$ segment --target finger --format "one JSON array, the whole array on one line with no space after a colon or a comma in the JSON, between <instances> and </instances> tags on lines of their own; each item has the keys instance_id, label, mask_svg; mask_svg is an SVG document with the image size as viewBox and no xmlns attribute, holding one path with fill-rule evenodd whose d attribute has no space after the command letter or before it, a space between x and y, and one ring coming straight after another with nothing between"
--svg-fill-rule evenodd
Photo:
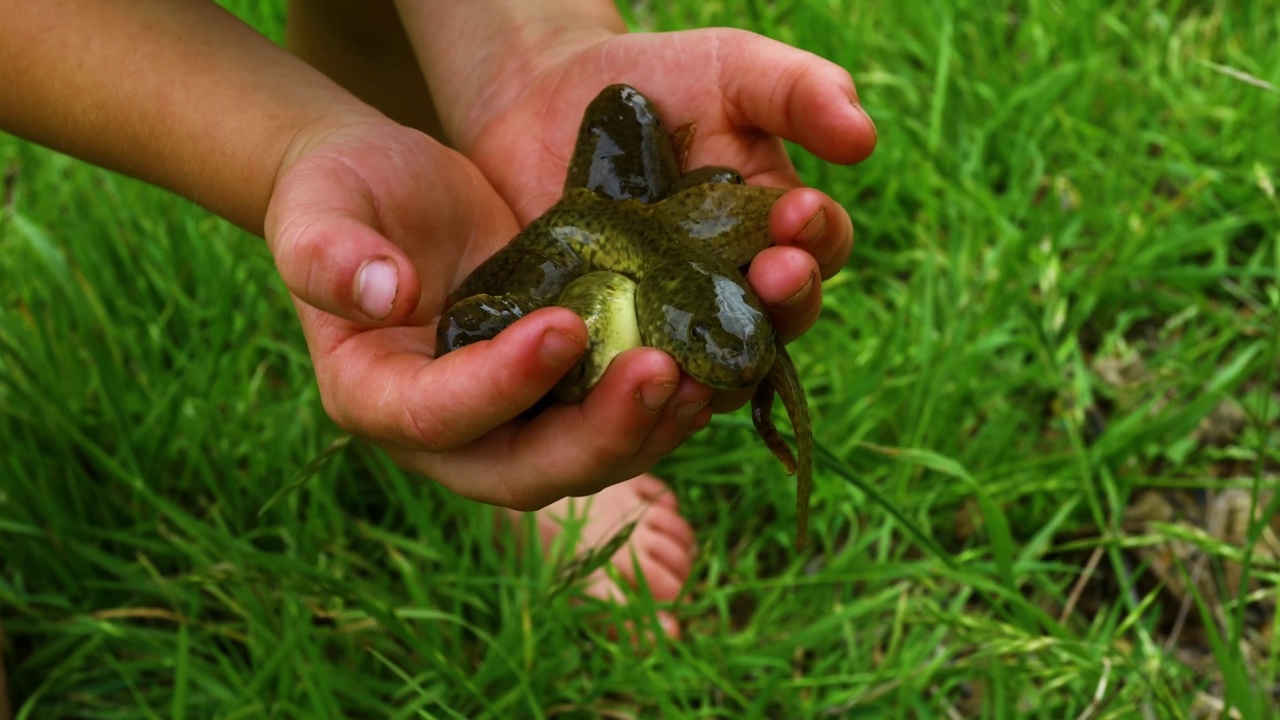
<instances>
[{"instance_id":1,"label":"finger","mask_svg":"<svg viewBox=\"0 0 1280 720\"><path fill-rule=\"evenodd\" d=\"M392 327L359 332L331 349L309 339L326 408L337 423L346 429L379 442L413 450L437 452L462 447L518 416L543 397L584 351L587 341L585 325L573 312L561 308L548 308L527 316L490 340L471 345L432 360L433 332L423 327Z\"/></svg>"},{"instance_id":2,"label":"finger","mask_svg":"<svg viewBox=\"0 0 1280 720\"><path fill-rule=\"evenodd\" d=\"M811 53L746 32L724 30L722 40L717 44L721 86L724 90L726 111L734 124L743 128L757 128L798 143L822 159L835 163L850 164L862 161L870 155L876 145L876 128L862 107L850 76L843 68Z\"/></svg>"},{"instance_id":3,"label":"finger","mask_svg":"<svg viewBox=\"0 0 1280 720\"><path fill-rule=\"evenodd\" d=\"M418 306L420 294L419 278L409 258L398 246L378 232L372 198L362 180L352 174L332 173L322 176L312 168L302 168L282 179L272 197L266 220L266 236L279 271L290 291L307 304L351 321L367 325L387 325L405 321Z\"/></svg>"},{"instance_id":4,"label":"finger","mask_svg":"<svg viewBox=\"0 0 1280 720\"><path fill-rule=\"evenodd\" d=\"M636 456L680 382L679 368L669 356L651 348L636 348L619 355L582 403L554 405L525 423L503 426L479 441L447 453L397 456L415 470L438 480L465 497L520 510L535 510L566 496L586 496L647 469L646 460Z\"/></svg>"},{"instance_id":5,"label":"finger","mask_svg":"<svg viewBox=\"0 0 1280 720\"><path fill-rule=\"evenodd\" d=\"M675 401L684 402L688 393L678 366L666 353L650 348L629 350L616 358L597 385L579 405L562 405L550 410L523 428L515 446L518 452L543 454L540 464L544 471L543 486L555 496L586 496L647 470L675 444L653 449L647 439L655 430L668 437L679 432L669 430ZM572 423L572 434L564 434L563 423Z\"/></svg>"},{"instance_id":6,"label":"finger","mask_svg":"<svg viewBox=\"0 0 1280 720\"><path fill-rule=\"evenodd\" d=\"M854 230L849 214L830 197L815 189L801 188L785 193L775 204L770 214L770 233L775 242L804 250L816 259L822 279L829 278L839 271L848 260L853 246Z\"/></svg>"},{"instance_id":7,"label":"finger","mask_svg":"<svg viewBox=\"0 0 1280 720\"><path fill-rule=\"evenodd\" d=\"M813 256L795 247L774 246L761 251L752 262L746 279L762 300L776 331L784 343L792 341L811 328L820 314L822 296L819 269Z\"/></svg>"},{"instance_id":8,"label":"finger","mask_svg":"<svg viewBox=\"0 0 1280 720\"><path fill-rule=\"evenodd\" d=\"M694 433L708 424L711 416L709 405L713 394L711 389L687 376L681 378L679 388L668 403L661 416L635 454L632 465L638 472L647 470L678 447ZM655 484L667 492L654 502L668 502L674 505L675 499L665 485L654 479Z\"/></svg>"}]
</instances>

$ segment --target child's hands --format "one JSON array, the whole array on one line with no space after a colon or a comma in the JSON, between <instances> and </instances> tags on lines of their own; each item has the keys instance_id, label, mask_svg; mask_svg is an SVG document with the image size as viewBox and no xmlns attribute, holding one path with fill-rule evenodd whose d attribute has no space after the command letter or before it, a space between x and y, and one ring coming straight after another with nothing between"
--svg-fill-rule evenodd
<instances>
[{"instance_id":1,"label":"child's hands","mask_svg":"<svg viewBox=\"0 0 1280 720\"><path fill-rule=\"evenodd\" d=\"M646 470L709 418L707 390L681 378L675 363L661 351L640 349L624 354L583 404L555 406L526 422L515 418L544 395L581 354L586 344L585 326L570 310L546 309L525 318L494 339L433 359L434 326L427 324L444 309L445 296L472 268L513 236L519 227L509 208L470 162L421 133L387 122L362 122L301 133L288 152L274 188L266 220L266 236L302 320L327 412L345 429L378 442L400 465L438 480L463 496L516 509L534 509L567 495L585 495Z\"/></svg>"},{"instance_id":2,"label":"child's hands","mask_svg":"<svg viewBox=\"0 0 1280 720\"><path fill-rule=\"evenodd\" d=\"M697 122L689 163L736 166L754 184L801 188L779 138L791 138L828 161L850 163L864 159L875 145L874 127L858 106L848 73L819 57L749 33L718 29L644 36L596 32L550 34L553 45L487 54L481 59L441 46L451 62L471 62L471 72L456 74L463 85L432 81L433 96L450 137L477 165L423 135L388 122L359 123L300 135L285 160L272 199L265 229L282 275L297 299L327 410L341 426L377 441L403 466L435 478L464 496L514 508L535 508L566 495L587 494L646 470L709 419L710 390L682 376L668 355L641 348L621 356L582 405L555 406L527 422L515 419L547 391L585 348L585 327L571 312L551 308L531 315L494 339L433 360L434 328L427 324L444 309L445 296L467 273L557 199L583 107L606 84L626 81L651 96L670 122ZM748 276L786 340L810 328L821 307L820 277L832 276L848 258L854 233L847 212L815 189L798 189L780 199L771 217L776 246L761 253ZM744 403L746 393L716 397L719 410Z\"/></svg>"}]
</instances>

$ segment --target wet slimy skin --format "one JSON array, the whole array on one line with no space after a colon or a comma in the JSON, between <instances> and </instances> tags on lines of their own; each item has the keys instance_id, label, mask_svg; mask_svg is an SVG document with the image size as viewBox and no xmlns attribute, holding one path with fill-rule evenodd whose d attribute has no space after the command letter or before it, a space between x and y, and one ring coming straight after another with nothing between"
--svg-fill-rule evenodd
<instances>
[{"instance_id":1,"label":"wet slimy skin","mask_svg":"<svg viewBox=\"0 0 1280 720\"><path fill-rule=\"evenodd\" d=\"M710 166L682 173L673 146L650 102L632 87L614 84L601 92L586 109L568 170L563 198L479 267L450 296L437 330L437 356L494 335L526 314L549 305L567 306L586 320L591 340L587 355L553 390L557 399L572 402L582 399L619 352L642 344L668 352L689 376L711 387L727 391L758 387L753 398L753 421L768 446L797 477L797 546L805 546L812 467L812 435L807 405L794 365L777 337L761 301L738 271L770 243L769 212L783 190L745 185L736 170ZM770 412L775 392L781 397L797 437L798 462L773 425Z\"/></svg>"}]
</instances>

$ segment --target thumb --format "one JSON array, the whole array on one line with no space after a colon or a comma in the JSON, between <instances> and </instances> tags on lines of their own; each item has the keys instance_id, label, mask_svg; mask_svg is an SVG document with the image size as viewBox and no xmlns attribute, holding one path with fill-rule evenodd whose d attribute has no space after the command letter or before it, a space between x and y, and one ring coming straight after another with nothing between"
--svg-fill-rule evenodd
<instances>
[{"instance_id":1,"label":"thumb","mask_svg":"<svg viewBox=\"0 0 1280 720\"><path fill-rule=\"evenodd\" d=\"M346 430L401 448L440 452L464 446L512 419L536 403L582 355L587 345L586 327L578 316L563 308L540 309L510 326L491 340L474 343L433 360L429 354L435 330L421 326L354 330L339 322L317 321L318 310L302 310L322 395L329 415Z\"/></svg>"},{"instance_id":2,"label":"thumb","mask_svg":"<svg viewBox=\"0 0 1280 720\"><path fill-rule=\"evenodd\" d=\"M844 164L860 162L870 156L876 145L877 133L874 123L862 107L848 70L813 54L771 39L736 30L712 30L719 35L718 57L727 109L735 124L743 128L756 128L797 143L824 160Z\"/></svg>"},{"instance_id":3,"label":"thumb","mask_svg":"<svg viewBox=\"0 0 1280 720\"><path fill-rule=\"evenodd\" d=\"M277 184L265 219L266 237L280 274L291 293L310 306L362 325L393 325L405 321L418 307L421 289L418 274L404 251L378 231L374 203L367 187L356 177L331 176L324 178L304 167L287 175Z\"/></svg>"}]
</instances>

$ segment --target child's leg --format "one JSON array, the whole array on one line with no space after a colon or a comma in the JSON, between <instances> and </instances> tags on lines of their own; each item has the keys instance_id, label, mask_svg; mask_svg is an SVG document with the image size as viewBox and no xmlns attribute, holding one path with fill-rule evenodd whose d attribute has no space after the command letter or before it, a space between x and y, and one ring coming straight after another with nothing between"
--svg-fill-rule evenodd
<instances>
[{"instance_id":1,"label":"child's leg","mask_svg":"<svg viewBox=\"0 0 1280 720\"><path fill-rule=\"evenodd\" d=\"M421 130L441 139L440 124L430 98L429 91L393 3L389 0L289 0L285 44L292 53L327 75L350 92L398 122Z\"/></svg>"}]
</instances>

